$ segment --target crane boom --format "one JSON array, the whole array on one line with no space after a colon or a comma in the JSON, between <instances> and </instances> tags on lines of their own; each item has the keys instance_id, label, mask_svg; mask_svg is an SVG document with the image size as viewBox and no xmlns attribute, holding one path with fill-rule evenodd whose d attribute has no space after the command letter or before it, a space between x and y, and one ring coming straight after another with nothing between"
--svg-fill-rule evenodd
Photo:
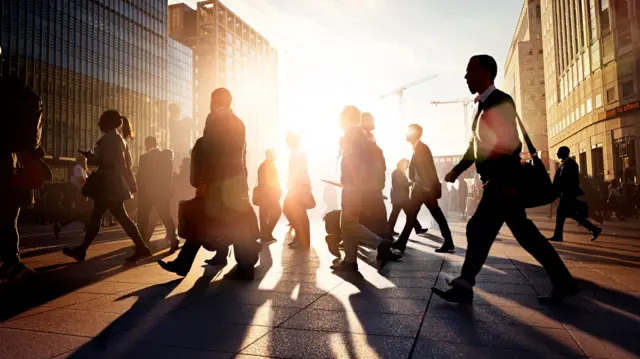
<instances>
[{"instance_id":1,"label":"crane boom","mask_svg":"<svg viewBox=\"0 0 640 359\"><path fill-rule=\"evenodd\" d=\"M402 96L404 91L410 88L431 80L436 78L438 75L436 74L419 79L404 85L386 94L379 96L383 99L392 95L396 94L400 96Z\"/></svg>"},{"instance_id":2,"label":"crane boom","mask_svg":"<svg viewBox=\"0 0 640 359\"><path fill-rule=\"evenodd\" d=\"M431 104L433 105L452 104L458 103L462 103L465 105L467 105L473 102L473 100L471 99L456 99L456 100L436 101L432 101Z\"/></svg>"}]
</instances>

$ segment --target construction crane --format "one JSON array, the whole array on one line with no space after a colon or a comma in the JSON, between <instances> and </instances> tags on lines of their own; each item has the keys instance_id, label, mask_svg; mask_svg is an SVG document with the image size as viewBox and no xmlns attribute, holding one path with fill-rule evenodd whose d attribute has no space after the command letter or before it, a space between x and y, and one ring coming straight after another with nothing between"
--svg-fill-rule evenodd
<instances>
[{"instance_id":1,"label":"construction crane","mask_svg":"<svg viewBox=\"0 0 640 359\"><path fill-rule=\"evenodd\" d=\"M404 85L386 94L380 96L380 99L384 99L390 96L395 95L399 96L399 109L401 121L404 121L404 101L405 103L404 95L404 91L410 88L414 87L418 85L436 78L439 75L431 75Z\"/></svg>"},{"instance_id":2,"label":"construction crane","mask_svg":"<svg viewBox=\"0 0 640 359\"><path fill-rule=\"evenodd\" d=\"M470 130L469 125L469 120L468 109L470 105L474 103L474 99L455 99L457 100L437 101L432 101L431 104L436 106L440 105L451 104L456 104L460 103L463 105L464 113L464 124L465 142L469 142L469 134Z\"/></svg>"}]
</instances>

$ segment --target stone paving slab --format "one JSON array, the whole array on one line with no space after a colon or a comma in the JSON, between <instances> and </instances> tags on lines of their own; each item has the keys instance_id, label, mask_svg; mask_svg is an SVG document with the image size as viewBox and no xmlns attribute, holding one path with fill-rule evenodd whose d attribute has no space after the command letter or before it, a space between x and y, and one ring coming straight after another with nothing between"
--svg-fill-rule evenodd
<instances>
[{"instance_id":1,"label":"stone paving slab","mask_svg":"<svg viewBox=\"0 0 640 359\"><path fill-rule=\"evenodd\" d=\"M154 258L134 266L123 264L123 258L131 252L131 243L119 229L110 231L96 241L86 262L76 265L60 254L59 247L80 242L80 233L65 233L58 244L34 231L25 240L28 250L25 260L39 271L31 285L24 283L14 287L0 286L0 297L15 305L15 310L5 306L5 320L0 323L0 358L294 358L555 358L578 357L607 358L636 358L640 356L640 245L637 239L603 235L597 242L590 242L587 235L567 233L564 243L554 244L583 291L560 308L541 307L535 297L552 289L545 271L513 239L506 226L492 248L488 260L478 276L473 307L452 305L431 294L430 287L447 288L446 280L458 276L465 253L464 223L453 221L455 254L437 254L432 251L442 243L434 229L426 236L413 236L402 261L388 264L382 271L370 266L376 254L368 249L361 250L360 274L337 275L328 268L334 259L325 247L322 221L312 221L313 250L307 255L287 248L281 240L262 251L255 281L248 283L229 282L221 278L234 266L233 256L225 268L202 265L212 254L201 250L188 277L182 278L163 271L153 260L175 258L167 252L162 230L154 234ZM284 238L284 226L277 227L276 238Z\"/></svg>"}]
</instances>

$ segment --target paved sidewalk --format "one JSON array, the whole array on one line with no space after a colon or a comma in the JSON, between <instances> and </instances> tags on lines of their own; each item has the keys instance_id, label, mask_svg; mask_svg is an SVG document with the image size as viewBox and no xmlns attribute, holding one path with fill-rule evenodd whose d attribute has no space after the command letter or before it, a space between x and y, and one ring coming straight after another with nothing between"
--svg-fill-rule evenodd
<instances>
[{"instance_id":1,"label":"paved sidewalk","mask_svg":"<svg viewBox=\"0 0 640 359\"><path fill-rule=\"evenodd\" d=\"M24 260L38 270L37 276L21 284L0 286L2 305L0 312L0 358L265 358L555 358L577 356L600 358L637 358L640 354L640 242L636 238L605 235L591 243L588 235L567 233L564 243L554 244L583 289L582 294L557 309L538 306L536 295L550 289L545 273L530 256L516 244L506 227L492 249L489 260L479 276L474 307L465 308L445 303L430 294L430 286L446 287L444 280L458 275L466 244L463 222L452 222L457 249L455 254L439 255L432 251L442 243L436 231L424 237L413 236L403 261L390 264L380 272L367 264L376 254L362 250L361 275L336 276L329 271L332 259L324 244L323 222L313 221L313 249L308 256L288 249L281 241L262 250L258 271L260 278L248 284L223 281L222 276L231 268L201 267L212 254L202 250L187 278L180 278L163 271L151 260L135 266L123 266L123 260L132 250L132 243L119 230L101 234L83 264L72 263L59 252L62 246L81 242L80 232L68 232L60 240L44 235L24 239ZM155 239L156 259L167 257L164 240ZM284 222L277 228L281 239L285 230ZM568 224L569 232L582 232Z\"/></svg>"}]
</instances>

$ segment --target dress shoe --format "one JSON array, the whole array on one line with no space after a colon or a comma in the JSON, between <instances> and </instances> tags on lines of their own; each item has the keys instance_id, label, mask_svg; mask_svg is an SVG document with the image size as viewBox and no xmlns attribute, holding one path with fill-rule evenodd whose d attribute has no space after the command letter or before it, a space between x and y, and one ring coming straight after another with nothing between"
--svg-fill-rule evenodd
<instances>
[{"instance_id":1,"label":"dress shoe","mask_svg":"<svg viewBox=\"0 0 640 359\"><path fill-rule=\"evenodd\" d=\"M341 261L340 263L330 266L332 267L329 268L336 272L358 272L358 267L357 263L350 263L345 261Z\"/></svg>"},{"instance_id":2,"label":"dress shoe","mask_svg":"<svg viewBox=\"0 0 640 359\"><path fill-rule=\"evenodd\" d=\"M449 243L445 243L439 248L435 249L435 252L438 253L451 253L455 250L455 246L454 245Z\"/></svg>"},{"instance_id":3,"label":"dress shoe","mask_svg":"<svg viewBox=\"0 0 640 359\"><path fill-rule=\"evenodd\" d=\"M138 261L152 256L151 252L148 248L144 247L145 248L140 248L136 249L134 253L129 257L128 257L124 260L128 263L133 263Z\"/></svg>"},{"instance_id":4,"label":"dress shoe","mask_svg":"<svg viewBox=\"0 0 640 359\"><path fill-rule=\"evenodd\" d=\"M592 236L591 241L595 241L599 236L601 234L602 230L601 228L596 228L593 232L593 238Z\"/></svg>"},{"instance_id":5,"label":"dress shoe","mask_svg":"<svg viewBox=\"0 0 640 359\"><path fill-rule=\"evenodd\" d=\"M333 234L328 234L325 238L329 251L329 252L337 258L341 258L341 253L339 249L339 243L341 240L341 236Z\"/></svg>"},{"instance_id":6,"label":"dress shoe","mask_svg":"<svg viewBox=\"0 0 640 359\"><path fill-rule=\"evenodd\" d=\"M169 240L170 244L170 252L174 252L178 250L180 246L180 243L178 239L176 238L174 238Z\"/></svg>"},{"instance_id":7,"label":"dress shoe","mask_svg":"<svg viewBox=\"0 0 640 359\"><path fill-rule=\"evenodd\" d=\"M380 265L380 270L384 267L387 262L392 261L396 261L402 258L402 255L396 254L391 251L391 246L392 246L391 242L385 240L378 246L377 251L377 260L381 262Z\"/></svg>"},{"instance_id":8,"label":"dress shoe","mask_svg":"<svg viewBox=\"0 0 640 359\"><path fill-rule=\"evenodd\" d=\"M549 239L548 237L548 241L553 242L563 242L563 238L554 237L550 237Z\"/></svg>"},{"instance_id":9,"label":"dress shoe","mask_svg":"<svg viewBox=\"0 0 640 359\"><path fill-rule=\"evenodd\" d=\"M544 296L539 296L537 301L541 304L546 305L558 305L562 303L566 299L579 293L579 288L574 285L569 288L561 290L555 289L548 295Z\"/></svg>"},{"instance_id":10,"label":"dress shoe","mask_svg":"<svg viewBox=\"0 0 640 359\"><path fill-rule=\"evenodd\" d=\"M405 252L406 248L406 244L401 244L397 241L394 242L389 246L393 249L397 250L403 253Z\"/></svg>"},{"instance_id":11,"label":"dress shoe","mask_svg":"<svg viewBox=\"0 0 640 359\"><path fill-rule=\"evenodd\" d=\"M436 287L432 287L432 292L447 302L465 304L471 304L473 301L473 291L471 288L467 288L459 286L454 286L449 289L450 290L444 291Z\"/></svg>"},{"instance_id":12,"label":"dress shoe","mask_svg":"<svg viewBox=\"0 0 640 359\"><path fill-rule=\"evenodd\" d=\"M160 267L169 272L176 274L180 276L187 276L189 270L185 270L179 267L175 261L167 262L166 262L162 260L158 260L157 262L160 266Z\"/></svg>"},{"instance_id":13,"label":"dress shoe","mask_svg":"<svg viewBox=\"0 0 640 359\"><path fill-rule=\"evenodd\" d=\"M416 230L416 234L420 235L423 234L424 234L428 232L428 228L423 228L419 230Z\"/></svg>"},{"instance_id":14,"label":"dress shoe","mask_svg":"<svg viewBox=\"0 0 640 359\"><path fill-rule=\"evenodd\" d=\"M219 253L217 253L213 258L206 260L205 259L205 263L212 266L216 266L221 265L219 266L224 266L228 263L227 260L226 255Z\"/></svg>"},{"instance_id":15,"label":"dress shoe","mask_svg":"<svg viewBox=\"0 0 640 359\"><path fill-rule=\"evenodd\" d=\"M392 235L395 236L397 236L401 233L395 232L397 231L392 231Z\"/></svg>"},{"instance_id":16,"label":"dress shoe","mask_svg":"<svg viewBox=\"0 0 640 359\"><path fill-rule=\"evenodd\" d=\"M59 235L62 229L60 223L56 222L53 226L53 232L55 237L58 238L59 238Z\"/></svg>"},{"instance_id":17,"label":"dress shoe","mask_svg":"<svg viewBox=\"0 0 640 359\"><path fill-rule=\"evenodd\" d=\"M81 262L85 260L86 256L86 251L83 250L78 247L74 248L68 248L64 247L62 251L64 255L65 255L74 259L78 262Z\"/></svg>"}]
</instances>

